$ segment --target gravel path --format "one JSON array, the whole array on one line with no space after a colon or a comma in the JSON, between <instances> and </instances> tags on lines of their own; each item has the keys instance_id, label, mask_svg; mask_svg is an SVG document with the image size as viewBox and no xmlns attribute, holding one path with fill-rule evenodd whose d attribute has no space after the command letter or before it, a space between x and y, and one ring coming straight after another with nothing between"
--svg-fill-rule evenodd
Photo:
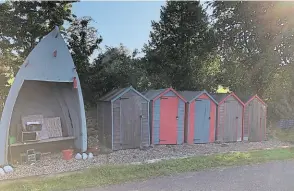
<instances>
[{"instance_id":1,"label":"gravel path","mask_svg":"<svg viewBox=\"0 0 294 191\"><path fill-rule=\"evenodd\" d=\"M186 173L152 179L145 181L137 181L133 183L128 183L120 185L105 187L107 188L97 188L85 189L82 191L156 191L190 191L194 190L201 191L231 191L235 190L246 191L293 191L294 185L293 177L294 175L294 161L275 161L263 164L251 165L238 167L220 168L198 172Z\"/></svg>"},{"instance_id":2,"label":"gravel path","mask_svg":"<svg viewBox=\"0 0 294 191\"><path fill-rule=\"evenodd\" d=\"M74 171L91 167L96 165L111 164L121 164L142 162L146 162L147 160L179 157L204 155L218 153L234 151L245 151L259 149L275 148L279 147L288 146L292 145L289 143L285 143L275 140L269 140L271 141L257 142L242 142L222 144L212 143L214 144L180 145L172 145L163 146L165 145L156 146L147 150L132 149L130 150L122 150L111 153L107 155L102 155L96 156L90 160L77 160L73 159L69 161L62 160L62 154L51 154L51 155L42 157L41 161L31 165L14 165L14 172L10 174L6 174L5 176L0 176L0 180L9 179L13 179L31 176L51 174L59 173L63 172Z\"/></svg>"}]
</instances>

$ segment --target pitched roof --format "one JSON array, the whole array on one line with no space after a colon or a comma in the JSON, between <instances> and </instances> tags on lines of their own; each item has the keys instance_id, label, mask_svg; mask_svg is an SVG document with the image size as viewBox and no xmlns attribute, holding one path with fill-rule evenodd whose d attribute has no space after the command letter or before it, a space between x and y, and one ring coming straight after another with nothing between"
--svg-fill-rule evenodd
<instances>
[{"instance_id":1,"label":"pitched roof","mask_svg":"<svg viewBox=\"0 0 294 191\"><path fill-rule=\"evenodd\" d=\"M252 98L254 96L251 95L237 94L238 97L244 104Z\"/></svg>"},{"instance_id":2,"label":"pitched roof","mask_svg":"<svg viewBox=\"0 0 294 191\"><path fill-rule=\"evenodd\" d=\"M267 105L259 96L255 94L256 95L247 96L249 95L245 96L247 95L239 95L241 96L237 95L241 101L245 104L247 104L248 101L251 101L255 99L253 98L257 98L257 100L259 100L262 104Z\"/></svg>"},{"instance_id":3,"label":"pitched roof","mask_svg":"<svg viewBox=\"0 0 294 191\"><path fill-rule=\"evenodd\" d=\"M192 100L197 96L205 92L201 91L178 91L178 93L188 101L191 101Z\"/></svg>"},{"instance_id":4,"label":"pitched roof","mask_svg":"<svg viewBox=\"0 0 294 191\"><path fill-rule=\"evenodd\" d=\"M217 102L221 102L223 99L229 95L231 94L229 93L215 93L213 94L214 93L210 94Z\"/></svg>"},{"instance_id":5,"label":"pitched roof","mask_svg":"<svg viewBox=\"0 0 294 191\"><path fill-rule=\"evenodd\" d=\"M125 87L127 88L121 88L115 89L109 92L103 96L99 98L99 101L110 101L117 97L117 96L123 92L130 87Z\"/></svg>"},{"instance_id":6,"label":"pitched roof","mask_svg":"<svg viewBox=\"0 0 294 191\"><path fill-rule=\"evenodd\" d=\"M164 91L168 89L169 88L165 88L165 89L149 90L142 92L142 94L150 100L154 99L156 97L160 94L164 92Z\"/></svg>"}]
</instances>

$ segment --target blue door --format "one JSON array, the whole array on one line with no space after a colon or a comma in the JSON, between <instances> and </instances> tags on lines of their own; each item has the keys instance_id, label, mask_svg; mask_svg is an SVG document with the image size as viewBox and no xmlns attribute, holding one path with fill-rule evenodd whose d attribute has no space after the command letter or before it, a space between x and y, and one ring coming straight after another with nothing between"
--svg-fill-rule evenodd
<instances>
[{"instance_id":1,"label":"blue door","mask_svg":"<svg viewBox=\"0 0 294 191\"><path fill-rule=\"evenodd\" d=\"M200 100L196 100L195 105L194 119L195 121L194 126L195 124L194 135L194 143L208 143L209 141L209 134L210 130L209 129L210 111L210 101L208 100L202 100L198 99Z\"/></svg>"}]
</instances>

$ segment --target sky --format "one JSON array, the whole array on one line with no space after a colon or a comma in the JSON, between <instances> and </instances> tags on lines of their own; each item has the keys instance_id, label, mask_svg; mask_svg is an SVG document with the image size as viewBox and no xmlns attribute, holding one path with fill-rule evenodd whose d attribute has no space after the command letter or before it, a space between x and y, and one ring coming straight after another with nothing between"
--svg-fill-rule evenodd
<instances>
[{"instance_id":1,"label":"sky","mask_svg":"<svg viewBox=\"0 0 294 191\"><path fill-rule=\"evenodd\" d=\"M113 46L117 47L121 43L125 46L132 51L136 48L140 50L144 44L148 42L149 36L151 29L151 21L153 20L158 21L160 17L160 9L162 5L165 5L165 1L120 1L81 1L81 2L73 4L73 13L79 17L86 16L91 16L95 22L91 24L96 28L103 39L101 44L101 48L105 47L105 45L109 46Z\"/></svg>"}]
</instances>

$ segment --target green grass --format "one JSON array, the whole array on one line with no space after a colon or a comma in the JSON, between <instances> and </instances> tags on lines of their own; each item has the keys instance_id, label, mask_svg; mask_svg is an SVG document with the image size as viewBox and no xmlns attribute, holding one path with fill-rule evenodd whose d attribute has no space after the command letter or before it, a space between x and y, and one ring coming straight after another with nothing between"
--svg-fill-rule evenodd
<instances>
[{"instance_id":1,"label":"green grass","mask_svg":"<svg viewBox=\"0 0 294 191\"><path fill-rule=\"evenodd\" d=\"M163 161L158 163L137 165L122 165L102 166L84 170L78 173L68 173L53 177L32 178L24 180L19 180L11 182L2 182L0 185L0 191L36 191L59 190L66 190L91 187L95 187L119 183L136 180L145 179L156 176L168 175L182 172L197 171L210 168L225 166L232 166L259 163L268 161L290 159L294 158L294 148L280 148L282 149L265 150L245 152L240 152L193 157L182 159L176 159Z\"/></svg>"}]
</instances>

